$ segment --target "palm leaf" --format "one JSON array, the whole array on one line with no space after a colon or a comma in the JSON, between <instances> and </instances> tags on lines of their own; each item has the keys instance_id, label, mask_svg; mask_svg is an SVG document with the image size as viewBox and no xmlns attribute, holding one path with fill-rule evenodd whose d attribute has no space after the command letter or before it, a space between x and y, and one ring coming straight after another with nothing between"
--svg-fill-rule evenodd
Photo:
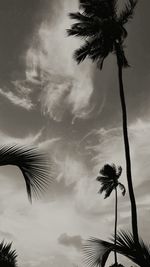
<instances>
[{"instance_id":1,"label":"palm leaf","mask_svg":"<svg viewBox=\"0 0 150 267\"><path fill-rule=\"evenodd\" d=\"M80 13L81 12L77 12L75 13L69 13L69 17L72 19L82 22L91 22L92 20L93 19L85 15Z\"/></svg>"},{"instance_id":2,"label":"palm leaf","mask_svg":"<svg viewBox=\"0 0 150 267\"><path fill-rule=\"evenodd\" d=\"M21 171L23 175L25 182L28 196L30 201L31 201L32 197L32 192L37 196L45 190L51 180L50 171L50 164L46 158L46 155L45 155L37 150L39 149L24 146L12 145L8 145L0 147L0 166L11 165L17 166Z\"/></svg>"},{"instance_id":3,"label":"palm leaf","mask_svg":"<svg viewBox=\"0 0 150 267\"><path fill-rule=\"evenodd\" d=\"M93 18L93 19L90 20L92 21L87 21L75 23L71 26L71 29L68 29L67 32L68 36L75 36L83 38L83 37L88 38L86 37L91 37L97 35L99 35L101 31L101 22L98 20Z\"/></svg>"},{"instance_id":4,"label":"palm leaf","mask_svg":"<svg viewBox=\"0 0 150 267\"><path fill-rule=\"evenodd\" d=\"M120 231L117 235L116 240L116 245L114 245L114 238L111 238L112 242L109 242L102 240L94 238L89 239L84 246L83 250L84 254L84 259L89 266L92 267L101 266L99 267L104 267L110 253L115 251L120 254L126 257L133 262L141 267L146 267L150 266L150 246L144 243L144 242L141 238L139 245L134 242L134 240L133 235L129 232L124 231Z\"/></svg>"},{"instance_id":5,"label":"palm leaf","mask_svg":"<svg viewBox=\"0 0 150 267\"><path fill-rule=\"evenodd\" d=\"M86 41L86 43L78 49L76 50L74 54L74 58L77 62L79 64L83 61L84 61L86 57L88 57L90 49L91 49L90 45L88 41Z\"/></svg>"},{"instance_id":6,"label":"palm leaf","mask_svg":"<svg viewBox=\"0 0 150 267\"><path fill-rule=\"evenodd\" d=\"M121 183L119 181L118 185L120 188L122 192L122 194L124 197L126 193L126 189L125 186Z\"/></svg>"},{"instance_id":7,"label":"palm leaf","mask_svg":"<svg viewBox=\"0 0 150 267\"><path fill-rule=\"evenodd\" d=\"M17 259L16 261L17 255L16 251L11 249L11 245L12 245L11 243L7 244L6 244L3 242L1 242L0 245L0 266L3 267L17 267Z\"/></svg>"},{"instance_id":8,"label":"palm leaf","mask_svg":"<svg viewBox=\"0 0 150 267\"><path fill-rule=\"evenodd\" d=\"M102 19L113 15L115 16L116 15L115 10L116 12L116 1L114 0L80 0L80 7L87 16L91 17L96 15L98 17Z\"/></svg>"},{"instance_id":9,"label":"palm leaf","mask_svg":"<svg viewBox=\"0 0 150 267\"><path fill-rule=\"evenodd\" d=\"M113 179L116 175L116 171L117 173L115 164L109 165L110 164L105 164L103 168L100 170L100 174L103 174L101 175L109 177L109 179L112 178Z\"/></svg>"},{"instance_id":10,"label":"palm leaf","mask_svg":"<svg viewBox=\"0 0 150 267\"><path fill-rule=\"evenodd\" d=\"M90 267L96 267L101 266L99 267L104 267L108 257L111 252L114 248L114 244L108 243L110 242L104 241L93 237L86 241L86 242L83 246L83 255L84 255L83 259L86 264Z\"/></svg>"},{"instance_id":11,"label":"palm leaf","mask_svg":"<svg viewBox=\"0 0 150 267\"><path fill-rule=\"evenodd\" d=\"M120 166L118 166L117 174L118 180L121 175L122 173L122 167Z\"/></svg>"}]
</instances>

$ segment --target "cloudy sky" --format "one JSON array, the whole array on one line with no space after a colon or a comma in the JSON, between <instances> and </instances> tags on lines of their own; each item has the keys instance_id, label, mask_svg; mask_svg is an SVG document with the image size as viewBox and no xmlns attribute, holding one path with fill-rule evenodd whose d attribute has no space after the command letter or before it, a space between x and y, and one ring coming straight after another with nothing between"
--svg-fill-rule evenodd
<instances>
[{"instance_id":1,"label":"cloudy sky","mask_svg":"<svg viewBox=\"0 0 150 267\"><path fill-rule=\"evenodd\" d=\"M87 60L78 67L71 57L74 50L80 45L80 41L66 37L65 29L69 27L70 23L66 13L77 10L78 0L0 0L0 127L0 144L10 143L31 144L39 146L51 156L57 165L57 174L54 182L42 198L31 205L28 201L23 180L19 171L15 168L1 167L0 177L1 181L0 194L0 236L1 240L13 241L13 248L17 249L19 266L26 267L45 267L52 266L57 267L84 266L81 262L81 251L82 241L90 236L108 238L113 233L114 211L114 197L104 201L102 196L98 195L99 184L95 180L99 170L105 162L119 164L125 166L121 124L121 115L118 88L116 60L112 55L107 59L101 73ZM149 31L150 19L149 14L150 4L148 0L139 1L134 19L128 26L129 35L126 44L126 51L131 67L124 71L125 90L129 120L129 127L134 184L138 208L140 234L147 242L150 237L149 231L150 217L150 181L149 177L150 169L150 135L150 93L149 89L150 79L150 44ZM125 198L119 197L119 228L130 229L130 207L128 193ZM126 177L123 171L122 181L126 186ZM131 266L127 261L125 266Z\"/></svg>"}]
</instances>

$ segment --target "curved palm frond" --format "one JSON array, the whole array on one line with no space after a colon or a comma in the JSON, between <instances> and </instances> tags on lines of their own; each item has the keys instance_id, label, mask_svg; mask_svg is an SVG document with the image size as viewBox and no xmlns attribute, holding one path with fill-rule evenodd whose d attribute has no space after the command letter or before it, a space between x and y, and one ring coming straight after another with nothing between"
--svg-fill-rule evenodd
<instances>
[{"instance_id":1,"label":"curved palm frond","mask_svg":"<svg viewBox=\"0 0 150 267\"><path fill-rule=\"evenodd\" d=\"M136 244L134 240L133 235L129 232L124 231L120 231L117 235L116 240L116 247L114 244L114 238L111 239L113 243L102 240L95 238L90 238L85 244L83 249L85 262L91 267L98 267L96 266L104 267L110 253L115 251L120 254L126 257L133 262L141 267L146 267L150 266L150 246L144 243L144 242L141 238L139 245Z\"/></svg>"},{"instance_id":2,"label":"curved palm frond","mask_svg":"<svg viewBox=\"0 0 150 267\"><path fill-rule=\"evenodd\" d=\"M52 170L52 166L44 154L40 152L37 148L33 148L25 146L11 145L6 145L1 147L0 148L0 166L11 165L17 166L21 171L23 175L25 182L28 196L30 201L32 200L32 193L36 196L43 192L51 181L52 179L50 175Z\"/></svg>"},{"instance_id":3,"label":"curved palm frond","mask_svg":"<svg viewBox=\"0 0 150 267\"><path fill-rule=\"evenodd\" d=\"M17 255L16 251L11 249L12 243L6 244L5 245L4 241L0 243L0 266L3 267L17 267L17 259L16 261Z\"/></svg>"},{"instance_id":4,"label":"curved palm frond","mask_svg":"<svg viewBox=\"0 0 150 267\"><path fill-rule=\"evenodd\" d=\"M78 23L74 23L71 28L67 30L68 36L72 36L85 37L93 37L99 35L101 31L101 22L96 18L90 19L89 17L89 20L80 22L80 20ZM82 16L82 15L83 14L78 13L74 15L77 16L79 16L79 14ZM86 18L84 15L83 16ZM73 17L72 15L71 17Z\"/></svg>"},{"instance_id":5,"label":"curved palm frond","mask_svg":"<svg viewBox=\"0 0 150 267\"><path fill-rule=\"evenodd\" d=\"M109 254L114 250L114 244L111 243L103 240L97 239L99 238L95 238L91 237L93 238L88 239L83 246L83 259L86 264L90 267L104 267L108 258Z\"/></svg>"},{"instance_id":6,"label":"curved palm frond","mask_svg":"<svg viewBox=\"0 0 150 267\"><path fill-rule=\"evenodd\" d=\"M118 166L117 170L117 174L118 180L121 175L122 173L122 167L120 166Z\"/></svg>"},{"instance_id":7,"label":"curved palm frond","mask_svg":"<svg viewBox=\"0 0 150 267\"><path fill-rule=\"evenodd\" d=\"M89 52L91 48L89 43L87 40L84 45L75 51L74 56L74 57L78 64L79 64L83 61L84 61L85 58L89 56Z\"/></svg>"},{"instance_id":8,"label":"curved palm frond","mask_svg":"<svg viewBox=\"0 0 150 267\"><path fill-rule=\"evenodd\" d=\"M126 190L125 186L121 183L119 181L118 185L120 188L123 196L125 196L126 192Z\"/></svg>"}]
</instances>

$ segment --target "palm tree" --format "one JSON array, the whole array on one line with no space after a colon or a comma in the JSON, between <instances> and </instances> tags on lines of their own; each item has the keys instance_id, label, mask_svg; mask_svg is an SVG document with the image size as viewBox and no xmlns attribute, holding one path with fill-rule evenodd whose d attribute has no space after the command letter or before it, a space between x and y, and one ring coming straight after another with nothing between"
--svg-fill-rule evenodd
<instances>
[{"instance_id":1,"label":"palm tree","mask_svg":"<svg viewBox=\"0 0 150 267\"><path fill-rule=\"evenodd\" d=\"M141 239L143 238L139 238L139 243L137 244L134 240L133 234L127 231L119 230L121 231L117 234L116 245L114 245L114 237L110 239L113 242L109 242L95 238L90 238L86 243L84 246L84 250L85 260L87 264L91 267L97 267L99 266L104 267L109 256L111 252L117 251L119 254L126 257L134 263L141 267L149 267L150 265L150 245L145 244L145 242Z\"/></svg>"},{"instance_id":2,"label":"palm tree","mask_svg":"<svg viewBox=\"0 0 150 267\"><path fill-rule=\"evenodd\" d=\"M25 146L11 145L7 145L0 147L0 166L4 166L8 165L17 166L20 170L24 178L24 179L29 200L32 201L32 195L37 196L43 192L44 192L51 180L52 166L51 164L43 153L42 153L36 148L29 147Z\"/></svg>"},{"instance_id":3,"label":"palm tree","mask_svg":"<svg viewBox=\"0 0 150 267\"><path fill-rule=\"evenodd\" d=\"M73 24L71 28L67 30L69 36L74 36L81 37L85 41L83 45L78 49L74 52L74 57L78 64L85 60L85 58L90 58L94 62L96 62L98 67L102 69L105 58L111 53L115 54L117 58L118 73L120 98L122 110L123 128L123 133L125 150L126 164L126 169L129 193L131 204L132 224L132 228L134 239L138 244L139 240L138 233L137 214L137 211L133 187L131 169L130 149L129 145L127 123L127 115L124 91L123 82L122 72L123 68L129 66L127 59L124 52L124 46L123 48L124 41L127 36L127 32L125 28L125 24L132 18L135 7L137 3L137 0L129 0L122 11L118 15L117 4L118 0L79 0L81 12L70 13L70 18L76 20L77 22Z\"/></svg>"},{"instance_id":4,"label":"palm tree","mask_svg":"<svg viewBox=\"0 0 150 267\"><path fill-rule=\"evenodd\" d=\"M11 243L7 244L4 244L4 242L1 242L0 245L0 266L3 267L17 267L17 260L16 262L17 255L16 251L11 249L11 245L12 245Z\"/></svg>"},{"instance_id":5,"label":"palm tree","mask_svg":"<svg viewBox=\"0 0 150 267\"><path fill-rule=\"evenodd\" d=\"M116 245L117 231L117 221L118 199L118 195L117 188L120 187L123 196L125 195L126 191L126 190L123 184L118 181L122 173L122 168L123 167L119 166L118 167L113 164L112 165L106 164L100 171L100 176L98 176L96 180L100 182L101 183L101 187L99 191L100 194L104 192L105 192L105 199L109 197L114 189L115 191L115 218L114 237L114 245ZM115 249L114 251L115 265L114 265L115 267L119 266L118 262L117 261L117 254Z\"/></svg>"}]
</instances>

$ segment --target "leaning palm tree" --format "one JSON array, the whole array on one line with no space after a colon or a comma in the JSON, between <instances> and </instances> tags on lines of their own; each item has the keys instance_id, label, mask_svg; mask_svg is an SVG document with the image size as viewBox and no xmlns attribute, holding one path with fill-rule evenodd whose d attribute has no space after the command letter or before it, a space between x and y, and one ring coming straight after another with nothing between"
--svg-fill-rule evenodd
<instances>
[{"instance_id":1,"label":"leaning palm tree","mask_svg":"<svg viewBox=\"0 0 150 267\"><path fill-rule=\"evenodd\" d=\"M149 267L150 265L150 245L145 244L145 242L141 239L143 238L139 238L139 243L137 244L134 240L133 234L127 231L120 230L118 234L117 233L116 245L114 245L114 237L110 239L113 242L109 242L95 238L91 238L85 243L84 248L84 254L85 258L84 258L89 267L104 267L109 256L111 252L117 251L119 254L126 257L134 263L141 267Z\"/></svg>"},{"instance_id":2,"label":"leaning palm tree","mask_svg":"<svg viewBox=\"0 0 150 267\"><path fill-rule=\"evenodd\" d=\"M109 197L114 189L115 191L115 218L114 237L114 244L116 247L117 229L117 217L118 205L118 194L117 189L118 187L121 189L123 197L125 195L126 191L126 190L123 184L118 181L122 173L122 168L123 167L119 166L118 167L113 164L112 165L106 164L100 171L100 176L98 176L96 180L100 182L101 183L101 187L99 191L100 194L104 192L105 192L105 199ZM119 266L117 259L117 253L115 249L114 251L115 267Z\"/></svg>"},{"instance_id":3,"label":"leaning palm tree","mask_svg":"<svg viewBox=\"0 0 150 267\"><path fill-rule=\"evenodd\" d=\"M17 267L17 259L16 261L17 255L16 251L11 249L11 245L12 245L11 243L7 244L6 244L3 242L1 242L0 245L0 266L3 267Z\"/></svg>"},{"instance_id":4,"label":"leaning palm tree","mask_svg":"<svg viewBox=\"0 0 150 267\"><path fill-rule=\"evenodd\" d=\"M4 166L8 165L17 166L20 170L23 176L26 186L26 188L29 200L32 201L32 195L37 196L38 196L43 192L44 192L51 180L52 169L52 165L50 162L43 153L42 153L36 148L26 146L12 145L7 145L0 147L0 166Z\"/></svg>"},{"instance_id":5,"label":"leaning palm tree","mask_svg":"<svg viewBox=\"0 0 150 267\"><path fill-rule=\"evenodd\" d=\"M129 193L131 203L132 223L132 228L134 239L137 243L139 242L138 233L137 215L137 211L133 187L131 169L130 149L129 145L127 123L127 115L124 91L123 82L122 72L123 68L129 66L127 59L124 52L124 46L123 48L124 41L127 36L127 32L125 28L125 24L132 18L135 6L136 6L137 0L127 0L128 2L122 11L118 13L117 6L117 0L79 0L81 12L70 13L70 18L76 20L77 22L73 24L71 28L67 30L69 36L74 36L81 37L85 42L80 48L75 51L74 57L78 64L85 60L86 57L97 63L97 66L102 69L105 58L111 53L115 54L117 58L120 98L122 110L123 126L123 133L125 150L126 164L126 169Z\"/></svg>"}]
</instances>

